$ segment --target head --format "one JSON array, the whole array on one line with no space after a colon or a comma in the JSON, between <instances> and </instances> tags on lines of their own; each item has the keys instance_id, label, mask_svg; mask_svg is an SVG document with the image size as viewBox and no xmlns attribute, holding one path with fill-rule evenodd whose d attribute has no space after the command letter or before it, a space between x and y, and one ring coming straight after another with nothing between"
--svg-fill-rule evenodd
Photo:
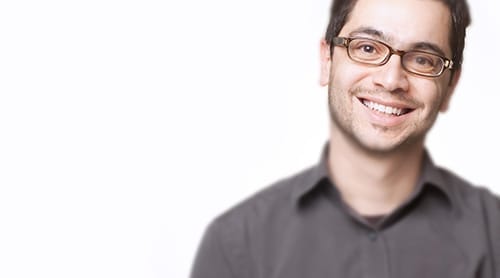
<instances>
[{"instance_id":1,"label":"head","mask_svg":"<svg viewBox=\"0 0 500 278\"><path fill-rule=\"evenodd\" d=\"M329 87L329 103L332 122L332 134L339 134L369 151L388 152L407 147L422 146L425 136L434 123L438 113L446 110L450 99L459 78L464 46L465 30L470 21L469 13L465 0L335 0L332 7L331 16L325 39L321 45L322 66L320 82ZM379 41L395 50L395 54L390 55L383 65L367 65L353 60L346 46L334 44L335 37L349 38L360 37ZM419 51L435 54L453 62L453 68L444 70L439 76L423 76L409 72L402 61L402 51ZM371 45L362 44L358 49L367 53L375 51ZM420 62L420 55L407 57L415 57L414 62Z\"/></svg>"}]
</instances>

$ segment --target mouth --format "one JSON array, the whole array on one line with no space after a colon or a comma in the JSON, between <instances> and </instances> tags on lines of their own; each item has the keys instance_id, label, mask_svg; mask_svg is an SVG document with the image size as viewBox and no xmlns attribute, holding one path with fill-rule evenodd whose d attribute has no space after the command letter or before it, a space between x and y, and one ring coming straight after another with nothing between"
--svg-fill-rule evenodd
<instances>
[{"instance_id":1,"label":"mouth","mask_svg":"<svg viewBox=\"0 0 500 278\"><path fill-rule=\"evenodd\" d=\"M381 113L385 115L397 117L410 113L410 112L414 110L410 108L398 107L397 107L386 105L369 100L365 99L359 99L364 106L374 111Z\"/></svg>"}]
</instances>

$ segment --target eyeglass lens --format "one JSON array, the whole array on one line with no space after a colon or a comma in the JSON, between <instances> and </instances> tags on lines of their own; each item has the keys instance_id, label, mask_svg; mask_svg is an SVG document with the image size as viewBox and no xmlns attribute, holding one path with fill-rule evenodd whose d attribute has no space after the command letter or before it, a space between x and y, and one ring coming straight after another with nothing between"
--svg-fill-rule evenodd
<instances>
[{"instance_id":1,"label":"eyeglass lens","mask_svg":"<svg viewBox=\"0 0 500 278\"><path fill-rule=\"evenodd\" d=\"M376 65L381 65L386 63L390 58L391 54L399 54L383 43L374 40L361 38L354 38L349 41L348 48L348 53L351 58L352 59L359 62ZM414 51L402 52L402 66L408 71L422 75L433 76L440 75L444 69L444 60L440 56L430 53L422 51Z\"/></svg>"}]
</instances>

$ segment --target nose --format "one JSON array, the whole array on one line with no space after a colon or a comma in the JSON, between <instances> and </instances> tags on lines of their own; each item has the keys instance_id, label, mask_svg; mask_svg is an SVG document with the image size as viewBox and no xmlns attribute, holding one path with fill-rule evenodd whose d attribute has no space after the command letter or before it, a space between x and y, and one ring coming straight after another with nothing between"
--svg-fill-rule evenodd
<instances>
[{"instance_id":1,"label":"nose","mask_svg":"<svg viewBox=\"0 0 500 278\"><path fill-rule=\"evenodd\" d=\"M409 89L409 85L406 72L402 66L401 60L402 58L398 55L392 55L387 62L387 63L374 69L373 76L373 81L376 86L381 87L390 92L405 92Z\"/></svg>"}]
</instances>

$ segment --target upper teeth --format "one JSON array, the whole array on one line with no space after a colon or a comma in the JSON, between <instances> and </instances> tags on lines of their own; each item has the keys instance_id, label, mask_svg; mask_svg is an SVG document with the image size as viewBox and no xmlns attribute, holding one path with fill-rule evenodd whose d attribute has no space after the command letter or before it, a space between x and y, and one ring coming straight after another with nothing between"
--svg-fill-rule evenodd
<instances>
[{"instance_id":1,"label":"upper teeth","mask_svg":"<svg viewBox=\"0 0 500 278\"><path fill-rule=\"evenodd\" d=\"M381 104L366 100L363 100L363 104L373 110L384 113L389 114L393 114L398 116L402 114L403 113L403 109L402 108L398 108L387 106Z\"/></svg>"}]
</instances>

